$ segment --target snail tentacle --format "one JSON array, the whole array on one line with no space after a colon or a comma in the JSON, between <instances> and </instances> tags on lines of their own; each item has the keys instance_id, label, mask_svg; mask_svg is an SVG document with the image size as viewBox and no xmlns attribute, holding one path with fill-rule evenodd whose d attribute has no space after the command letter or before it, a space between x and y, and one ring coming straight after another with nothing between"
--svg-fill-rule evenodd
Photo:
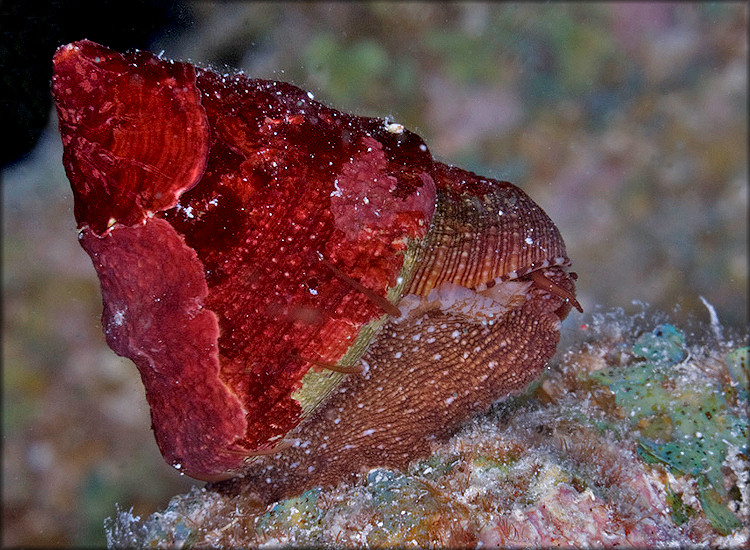
<instances>
[{"instance_id":1,"label":"snail tentacle","mask_svg":"<svg viewBox=\"0 0 750 550\"><path fill-rule=\"evenodd\" d=\"M320 262L333 272L336 277L356 290L361 293L372 302L388 314L396 317L400 315L400 309L382 296L378 294L371 289L366 287L323 258L322 255L319 255Z\"/></svg>"},{"instance_id":2,"label":"snail tentacle","mask_svg":"<svg viewBox=\"0 0 750 550\"><path fill-rule=\"evenodd\" d=\"M545 290L562 298L575 307L582 314L583 310L580 304L572 293L555 284L542 274L540 270L536 270L529 273L529 276L535 285Z\"/></svg>"},{"instance_id":3,"label":"snail tentacle","mask_svg":"<svg viewBox=\"0 0 750 550\"><path fill-rule=\"evenodd\" d=\"M363 365L359 364L349 366L336 364L315 359L304 357L293 353L292 356L327 370L344 374L359 374L363 373L365 369Z\"/></svg>"}]
</instances>

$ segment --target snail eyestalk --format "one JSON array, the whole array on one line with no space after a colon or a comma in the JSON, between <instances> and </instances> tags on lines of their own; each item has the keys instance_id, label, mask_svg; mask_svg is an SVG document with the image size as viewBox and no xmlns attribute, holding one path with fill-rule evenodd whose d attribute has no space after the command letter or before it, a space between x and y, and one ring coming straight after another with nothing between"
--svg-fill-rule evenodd
<instances>
[{"instance_id":1,"label":"snail eyestalk","mask_svg":"<svg viewBox=\"0 0 750 550\"><path fill-rule=\"evenodd\" d=\"M583 313L583 309L573 294L554 283L547 278L538 270L530 272L529 276L534 283L534 284L543 289L562 298L576 308L579 312Z\"/></svg>"}]
</instances>

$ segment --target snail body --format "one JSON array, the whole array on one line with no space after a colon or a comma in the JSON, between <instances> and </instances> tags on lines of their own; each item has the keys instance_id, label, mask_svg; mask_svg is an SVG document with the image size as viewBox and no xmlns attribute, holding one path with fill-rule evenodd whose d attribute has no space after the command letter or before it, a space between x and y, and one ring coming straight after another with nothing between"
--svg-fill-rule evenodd
<instances>
[{"instance_id":1,"label":"snail body","mask_svg":"<svg viewBox=\"0 0 750 550\"><path fill-rule=\"evenodd\" d=\"M244 484L274 498L317 484L330 484L362 468L403 465L428 451L430 440L441 437L497 399L522 388L541 371L557 345L560 322L577 303L563 239L547 215L519 188L438 163L419 136L385 120L349 115L324 106L298 87L283 83L228 76L140 52L121 54L87 40L60 47L54 58L53 89L64 148L64 164L73 189L80 243L91 257L100 280L104 305L102 319L109 346L134 361L144 382L156 440L166 461L190 476L212 481L244 476Z\"/></svg>"}]
</instances>

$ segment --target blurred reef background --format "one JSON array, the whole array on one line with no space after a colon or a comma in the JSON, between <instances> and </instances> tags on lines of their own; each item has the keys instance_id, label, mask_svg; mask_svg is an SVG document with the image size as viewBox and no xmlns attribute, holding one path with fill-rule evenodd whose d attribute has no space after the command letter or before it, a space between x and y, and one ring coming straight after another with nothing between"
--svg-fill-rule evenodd
<instances>
[{"instance_id":1,"label":"blurred reef background","mask_svg":"<svg viewBox=\"0 0 750 550\"><path fill-rule=\"evenodd\" d=\"M566 240L586 317L574 312L565 324L566 336L549 374L525 400L504 405L437 452L434 465L415 465L414 473L380 472L341 493L364 510L395 484L420 493L424 479L432 484L423 499L426 512L440 526L445 510L467 521L446 540L545 544L513 522L538 516L540 525L555 525L537 505L552 494L573 509L586 498L605 515L651 514L657 532L673 539L733 546L743 535L724 534L737 521L748 522L747 485L735 471L743 459L735 444L723 448L691 447L723 456L720 477L675 474L702 462L672 462L667 453L676 422L696 414L692 409L639 417L627 432L628 418L614 420L632 405L615 365L636 369L628 376L671 383L671 369L698 368L710 390L691 389L693 402L716 408L727 424L694 427L693 431L742 429L741 382L730 377L740 371L748 327L747 251L748 3L367 3L90 2L81 0L26 8L20 0L0 4L2 126L14 147L3 150L2 187L3 546L100 546L106 542L103 522L119 505L123 513L109 521L109 535L145 540L150 531L131 520L164 509L172 496L203 485L180 476L163 462L152 436L147 407L136 368L107 349L100 326L101 298L92 264L77 243L71 193L61 162L62 149L49 97L52 52L65 42L87 37L119 49L137 47L222 70L241 69L250 76L293 82L333 107L362 115L387 117L420 134L438 159L519 185L548 212ZM551 414L547 403L565 403L583 391L566 377L577 345L587 341L608 353L585 388L606 400L597 423ZM607 487L611 480L585 468L575 453L583 441L597 441L602 460L629 444L627 467L644 474L644 486L632 489L632 507L625 511ZM656 340L687 335L689 355L654 364L634 350L635 339L665 325ZM298 541L326 542L308 533L315 521L343 517L339 502L313 493L291 507L309 514ZM714 306L728 337L713 340L701 295ZM466 446L482 424L498 436L492 448ZM274 530L282 511L263 519L265 541L285 536ZM521 471L508 469L519 448L535 447ZM383 544L395 540L387 529L366 535ZM482 509L489 526L483 531L470 521ZM442 481L429 480L426 468L444 469ZM648 393L658 410L668 395ZM210 532L178 531L195 541ZM460 469L449 457L465 448ZM532 435L533 422L552 431ZM650 311L666 312L657 323ZM584 324L598 329L581 336ZM174 511L190 499L174 500ZM546 471L555 485L538 478ZM391 517L393 529L407 529Z\"/></svg>"}]
</instances>

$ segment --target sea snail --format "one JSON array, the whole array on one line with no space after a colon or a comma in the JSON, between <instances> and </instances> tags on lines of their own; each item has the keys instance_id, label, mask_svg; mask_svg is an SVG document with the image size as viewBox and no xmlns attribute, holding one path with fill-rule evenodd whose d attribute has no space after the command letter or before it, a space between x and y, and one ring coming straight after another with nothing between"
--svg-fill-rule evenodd
<instances>
[{"instance_id":1,"label":"sea snail","mask_svg":"<svg viewBox=\"0 0 750 550\"><path fill-rule=\"evenodd\" d=\"M145 387L156 441L166 461L186 474L209 482L244 476L243 483L275 498L316 485L332 484L350 474L376 466L399 467L428 452L431 440L449 435L459 423L525 385L540 373L558 345L560 321L578 304L562 237L545 212L517 187L437 162L419 136L383 119L357 117L328 108L291 84L217 73L143 52L121 54L85 39L57 49L52 86L64 149L63 163L72 186L80 244L91 257L101 283L104 331L110 348L136 363Z\"/></svg>"}]
</instances>

